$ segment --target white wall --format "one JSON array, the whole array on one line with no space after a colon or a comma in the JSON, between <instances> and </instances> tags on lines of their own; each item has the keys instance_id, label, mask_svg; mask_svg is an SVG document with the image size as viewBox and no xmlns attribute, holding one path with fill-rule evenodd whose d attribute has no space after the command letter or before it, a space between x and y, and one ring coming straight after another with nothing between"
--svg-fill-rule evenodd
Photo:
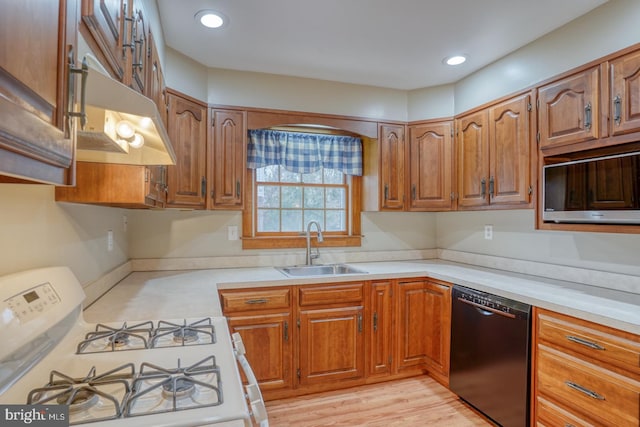
<instances>
[{"instance_id":1,"label":"white wall","mask_svg":"<svg viewBox=\"0 0 640 427\"><path fill-rule=\"evenodd\" d=\"M54 202L54 186L27 184L0 184L0 235L2 239L0 250L0 275L41 267L61 265L69 266L82 284L87 284L97 279L128 260L128 238L122 227L122 216L126 211L121 209L60 203ZM110 228L114 233L114 251L107 252L107 232Z\"/></svg>"},{"instance_id":2,"label":"white wall","mask_svg":"<svg viewBox=\"0 0 640 427\"><path fill-rule=\"evenodd\" d=\"M534 230L535 212L531 210L509 210L505 211L447 212L438 213L436 221L438 248L455 250L480 254L586 268L604 271L636 275L640 276L640 234L592 233L583 232L577 233ZM484 224L493 225L493 240L484 240Z\"/></svg>"},{"instance_id":3,"label":"white wall","mask_svg":"<svg viewBox=\"0 0 640 427\"><path fill-rule=\"evenodd\" d=\"M566 71L634 44L640 42L640 0L611 0L602 6L537 40L460 81L455 84L455 115L502 96L515 92Z\"/></svg>"},{"instance_id":4,"label":"white wall","mask_svg":"<svg viewBox=\"0 0 640 427\"><path fill-rule=\"evenodd\" d=\"M131 258L184 258L241 255L272 254L276 252L297 252L304 253L304 249L268 250L255 250L243 251L241 241L227 241L227 227L234 225L241 229L241 212L223 212L165 210L163 211L129 211L128 215L130 227L129 252ZM364 236L361 247L334 249L330 248L322 249L323 252L351 252L384 251L419 249L432 249L436 247L435 214L407 213L362 213L362 232Z\"/></svg>"}]
</instances>

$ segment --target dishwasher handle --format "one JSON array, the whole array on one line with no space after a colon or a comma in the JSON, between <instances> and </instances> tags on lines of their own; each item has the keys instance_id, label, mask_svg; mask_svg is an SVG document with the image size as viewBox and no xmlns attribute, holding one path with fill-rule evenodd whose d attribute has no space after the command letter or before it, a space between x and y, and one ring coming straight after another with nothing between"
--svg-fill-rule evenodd
<instances>
[{"instance_id":1,"label":"dishwasher handle","mask_svg":"<svg viewBox=\"0 0 640 427\"><path fill-rule=\"evenodd\" d=\"M513 319L517 318L516 317L513 313L508 313L489 307L458 297L457 300L463 303L470 305L483 311L488 312Z\"/></svg>"}]
</instances>

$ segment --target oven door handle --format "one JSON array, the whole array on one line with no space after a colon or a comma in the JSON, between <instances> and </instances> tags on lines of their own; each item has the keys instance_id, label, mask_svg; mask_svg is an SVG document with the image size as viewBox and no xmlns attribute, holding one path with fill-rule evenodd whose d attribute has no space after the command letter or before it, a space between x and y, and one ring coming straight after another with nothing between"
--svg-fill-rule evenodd
<instances>
[{"instance_id":1,"label":"oven door handle","mask_svg":"<svg viewBox=\"0 0 640 427\"><path fill-rule=\"evenodd\" d=\"M260 427L269 427L268 418L263 398L259 388L257 379L245 355L246 351L240 334L236 332L232 334L232 339L236 357L238 363L242 369L248 381L248 385L246 386L247 394L247 398L249 402L254 420Z\"/></svg>"}]
</instances>

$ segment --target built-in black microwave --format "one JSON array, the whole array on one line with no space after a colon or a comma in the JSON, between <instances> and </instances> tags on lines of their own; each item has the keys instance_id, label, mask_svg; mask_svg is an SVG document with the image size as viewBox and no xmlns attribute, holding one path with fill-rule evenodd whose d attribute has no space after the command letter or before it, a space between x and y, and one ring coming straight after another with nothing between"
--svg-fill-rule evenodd
<instances>
[{"instance_id":1,"label":"built-in black microwave","mask_svg":"<svg viewBox=\"0 0 640 427\"><path fill-rule=\"evenodd\" d=\"M543 169L543 221L551 222L640 224L640 152L628 153L545 165Z\"/></svg>"}]
</instances>

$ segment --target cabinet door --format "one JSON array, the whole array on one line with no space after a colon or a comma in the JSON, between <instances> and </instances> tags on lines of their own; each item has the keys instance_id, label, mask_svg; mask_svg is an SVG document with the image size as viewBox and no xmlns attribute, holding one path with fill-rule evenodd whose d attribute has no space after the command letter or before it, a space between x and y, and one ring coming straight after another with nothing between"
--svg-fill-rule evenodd
<instances>
[{"instance_id":1,"label":"cabinet door","mask_svg":"<svg viewBox=\"0 0 640 427\"><path fill-rule=\"evenodd\" d=\"M194 100L183 97L174 93L169 93L169 102L168 133L175 151L177 160L176 165L168 167L168 193L167 202L168 206L199 208L205 208L207 180L206 175L206 152L207 110L206 106Z\"/></svg>"},{"instance_id":2,"label":"cabinet door","mask_svg":"<svg viewBox=\"0 0 640 427\"><path fill-rule=\"evenodd\" d=\"M452 206L452 194L453 153L452 122L443 122L413 126L409 128L410 140L409 144L410 192L410 200L409 209L413 211L428 210L450 210Z\"/></svg>"},{"instance_id":3,"label":"cabinet door","mask_svg":"<svg viewBox=\"0 0 640 427\"><path fill-rule=\"evenodd\" d=\"M290 313L280 313L228 318L231 333L238 332L241 336L246 349L246 356L251 366L263 392L293 387L292 366L292 340L290 334ZM246 384L246 379L243 374L243 380Z\"/></svg>"},{"instance_id":4,"label":"cabinet door","mask_svg":"<svg viewBox=\"0 0 640 427\"><path fill-rule=\"evenodd\" d=\"M403 210L405 201L404 189L405 159L405 127L402 125L395 125L383 124L379 126L380 178L380 209L385 210Z\"/></svg>"},{"instance_id":5,"label":"cabinet door","mask_svg":"<svg viewBox=\"0 0 640 427\"><path fill-rule=\"evenodd\" d=\"M600 116L599 97L599 67L593 68L542 87L538 91L539 108L538 113L538 125L540 136L540 148L544 149L592 140L599 137L599 120Z\"/></svg>"},{"instance_id":6,"label":"cabinet door","mask_svg":"<svg viewBox=\"0 0 640 427\"><path fill-rule=\"evenodd\" d=\"M488 118L487 111L483 110L456 120L457 154L458 200L458 208L467 208L486 205L488 203L489 169L488 130L487 122Z\"/></svg>"},{"instance_id":7,"label":"cabinet door","mask_svg":"<svg viewBox=\"0 0 640 427\"><path fill-rule=\"evenodd\" d=\"M489 149L490 157L489 162L490 168L488 189L490 197L490 204L528 204L531 199L531 155L532 151L531 136L531 95L524 94L489 108Z\"/></svg>"},{"instance_id":8,"label":"cabinet door","mask_svg":"<svg viewBox=\"0 0 640 427\"><path fill-rule=\"evenodd\" d=\"M121 81L125 78L126 51L122 44L126 44L124 37L130 30L129 23L125 27L124 10L125 5L123 0L82 0L82 20L99 52L106 62L106 65L115 77Z\"/></svg>"},{"instance_id":9,"label":"cabinet door","mask_svg":"<svg viewBox=\"0 0 640 427\"><path fill-rule=\"evenodd\" d=\"M147 198L154 202L154 206L159 207L164 207L166 203L167 180L167 166L159 165L152 166L146 166L146 180L148 188L147 191Z\"/></svg>"},{"instance_id":10,"label":"cabinet door","mask_svg":"<svg viewBox=\"0 0 640 427\"><path fill-rule=\"evenodd\" d=\"M356 379L364 376L364 350L363 311L362 306L305 310L300 311L299 356L299 382L304 385L324 383L345 379Z\"/></svg>"},{"instance_id":11,"label":"cabinet door","mask_svg":"<svg viewBox=\"0 0 640 427\"><path fill-rule=\"evenodd\" d=\"M611 61L610 65L611 85L611 131L612 135L616 135L640 131L640 52L635 52L624 56L616 60Z\"/></svg>"},{"instance_id":12,"label":"cabinet door","mask_svg":"<svg viewBox=\"0 0 640 427\"><path fill-rule=\"evenodd\" d=\"M392 373L392 345L393 341L392 318L392 282L388 281L371 283L371 331L369 337L369 375L388 375Z\"/></svg>"},{"instance_id":13,"label":"cabinet door","mask_svg":"<svg viewBox=\"0 0 640 427\"><path fill-rule=\"evenodd\" d=\"M242 209L245 171L246 167L246 136L245 113L241 111L212 110L213 122L213 143L212 156L213 168L212 191L213 208L234 209Z\"/></svg>"},{"instance_id":14,"label":"cabinet door","mask_svg":"<svg viewBox=\"0 0 640 427\"><path fill-rule=\"evenodd\" d=\"M425 283L422 279L412 281L402 281L398 283L397 302L396 312L397 320L397 354L396 358L399 371L409 369L419 369L424 368L427 356L426 353L425 338L430 328L427 325L427 316L428 304L425 291Z\"/></svg>"},{"instance_id":15,"label":"cabinet door","mask_svg":"<svg viewBox=\"0 0 640 427\"><path fill-rule=\"evenodd\" d=\"M141 0L133 0L128 13L130 18L128 22L130 26L130 33L126 36L128 41L127 64L130 73L129 86L142 94L146 94L147 73L148 39L148 24L146 20Z\"/></svg>"},{"instance_id":16,"label":"cabinet door","mask_svg":"<svg viewBox=\"0 0 640 427\"><path fill-rule=\"evenodd\" d=\"M147 91L146 96L153 100L157 107L163 124L167 127L168 107L168 103L164 78L157 49L153 38L153 34L149 31L149 37L148 41L149 45L147 62L149 67L147 76L148 80L146 86Z\"/></svg>"},{"instance_id":17,"label":"cabinet door","mask_svg":"<svg viewBox=\"0 0 640 427\"><path fill-rule=\"evenodd\" d=\"M424 302L426 310L425 317L426 333L424 338L426 366L432 376L441 382L448 385L449 369L450 341L451 319L451 287L446 285L428 280L425 282L424 295Z\"/></svg>"},{"instance_id":18,"label":"cabinet door","mask_svg":"<svg viewBox=\"0 0 640 427\"><path fill-rule=\"evenodd\" d=\"M75 125L65 117L74 101L73 89L75 85L69 85L69 68L76 65L77 15L79 11L77 0L41 1L3 1L0 16L0 38L4 45L0 52L0 142L0 173L27 179L63 185L74 184L73 165L75 149Z\"/></svg>"}]
</instances>

